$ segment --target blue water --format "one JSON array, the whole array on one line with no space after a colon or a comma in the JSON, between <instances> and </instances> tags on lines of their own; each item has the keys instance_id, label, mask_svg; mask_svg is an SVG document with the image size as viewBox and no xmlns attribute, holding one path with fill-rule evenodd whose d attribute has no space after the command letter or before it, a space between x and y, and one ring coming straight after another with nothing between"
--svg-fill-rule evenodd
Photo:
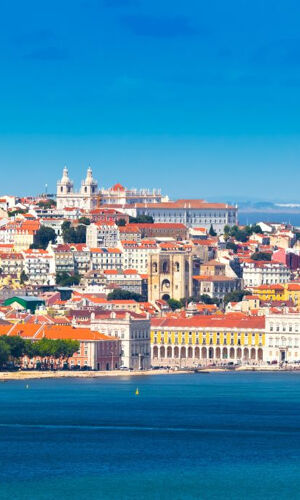
<instances>
[{"instance_id":1,"label":"blue water","mask_svg":"<svg viewBox=\"0 0 300 500\"><path fill-rule=\"evenodd\" d=\"M287 223L300 228L300 213L284 212L243 212L239 211L238 215L238 219L240 224L253 224L257 222L262 222Z\"/></svg>"},{"instance_id":2,"label":"blue water","mask_svg":"<svg viewBox=\"0 0 300 500\"><path fill-rule=\"evenodd\" d=\"M0 499L11 499L170 499L299 499L300 492L300 373L221 373L202 375L156 375L151 377L55 380L32 380L26 390L26 382L17 381L0 384ZM141 395L134 396L137 385Z\"/></svg>"}]
</instances>

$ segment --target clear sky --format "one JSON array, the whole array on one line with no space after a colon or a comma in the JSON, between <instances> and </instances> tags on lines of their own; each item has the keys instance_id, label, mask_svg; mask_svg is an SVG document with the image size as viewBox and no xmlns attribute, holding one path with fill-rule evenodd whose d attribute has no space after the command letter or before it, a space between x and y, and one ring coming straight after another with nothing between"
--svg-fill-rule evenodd
<instances>
[{"instance_id":1,"label":"clear sky","mask_svg":"<svg viewBox=\"0 0 300 500\"><path fill-rule=\"evenodd\" d=\"M78 184L90 162L100 186L109 186L118 181L130 187L160 187L172 197L224 198L233 201L243 199L300 200L300 37L299 30L300 0L186 0L44 0L2 0L0 8L0 144L1 194L25 194L41 192L46 181L52 191L64 165L68 166L72 178Z\"/></svg>"}]
</instances>

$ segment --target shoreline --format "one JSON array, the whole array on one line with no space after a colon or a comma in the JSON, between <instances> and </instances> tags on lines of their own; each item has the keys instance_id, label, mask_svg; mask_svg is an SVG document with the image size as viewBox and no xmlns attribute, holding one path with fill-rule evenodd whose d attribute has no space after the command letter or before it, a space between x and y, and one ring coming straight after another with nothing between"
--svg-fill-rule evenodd
<instances>
[{"instance_id":1,"label":"shoreline","mask_svg":"<svg viewBox=\"0 0 300 500\"><path fill-rule=\"evenodd\" d=\"M200 369L196 372L193 370L173 370L165 369L157 370L135 371L113 370L115 371L85 371L81 372L73 371L59 371L53 372L49 371L41 372L30 371L4 372L0 372L0 382L12 380L48 379L75 378L92 378L115 377L131 377L144 376L167 375L178 375L187 374L192 375L220 373L231 372L229 373L250 372L273 372L280 373L284 372L295 373L300 373L300 368L279 368L264 366L259 367L245 366L234 369L220 368L206 368Z\"/></svg>"}]
</instances>

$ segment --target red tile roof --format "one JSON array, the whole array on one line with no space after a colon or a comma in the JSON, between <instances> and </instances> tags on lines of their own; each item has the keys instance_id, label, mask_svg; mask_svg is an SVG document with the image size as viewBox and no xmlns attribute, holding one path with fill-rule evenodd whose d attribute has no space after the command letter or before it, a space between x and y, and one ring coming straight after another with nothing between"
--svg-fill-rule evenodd
<instances>
[{"instance_id":1,"label":"red tile roof","mask_svg":"<svg viewBox=\"0 0 300 500\"><path fill-rule=\"evenodd\" d=\"M243 313L236 314L203 316L194 316L190 318L179 319L159 318L151 318L151 326L154 328L167 327L190 328L216 328L221 330L222 328L253 329L264 329L265 325L265 317L263 316L253 317L242 314Z\"/></svg>"}]
</instances>

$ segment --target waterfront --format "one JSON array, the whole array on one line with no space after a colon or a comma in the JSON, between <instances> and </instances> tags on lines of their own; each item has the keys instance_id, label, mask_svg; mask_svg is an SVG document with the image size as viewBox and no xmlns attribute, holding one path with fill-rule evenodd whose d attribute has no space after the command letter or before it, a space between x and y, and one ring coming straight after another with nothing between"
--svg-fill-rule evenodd
<instances>
[{"instance_id":1,"label":"waterfront","mask_svg":"<svg viewBox=\"0 0 300 500\"><path fill-rule=\"evenodd\" d=\"M143 377L120 377L18 381L11 381L0 384L1 409L0 414L1 451L2 463L0 470L0 498L31 499L74 498L78 499L127 498L149 499L158 498L188 499L241 498L297 498L300 485L298 472L300 464L299 421L300 399L299 373L217 373L213 374ZM135 387L139 387L140 396L135 396Z\"/></svg>"}]
</instances>

